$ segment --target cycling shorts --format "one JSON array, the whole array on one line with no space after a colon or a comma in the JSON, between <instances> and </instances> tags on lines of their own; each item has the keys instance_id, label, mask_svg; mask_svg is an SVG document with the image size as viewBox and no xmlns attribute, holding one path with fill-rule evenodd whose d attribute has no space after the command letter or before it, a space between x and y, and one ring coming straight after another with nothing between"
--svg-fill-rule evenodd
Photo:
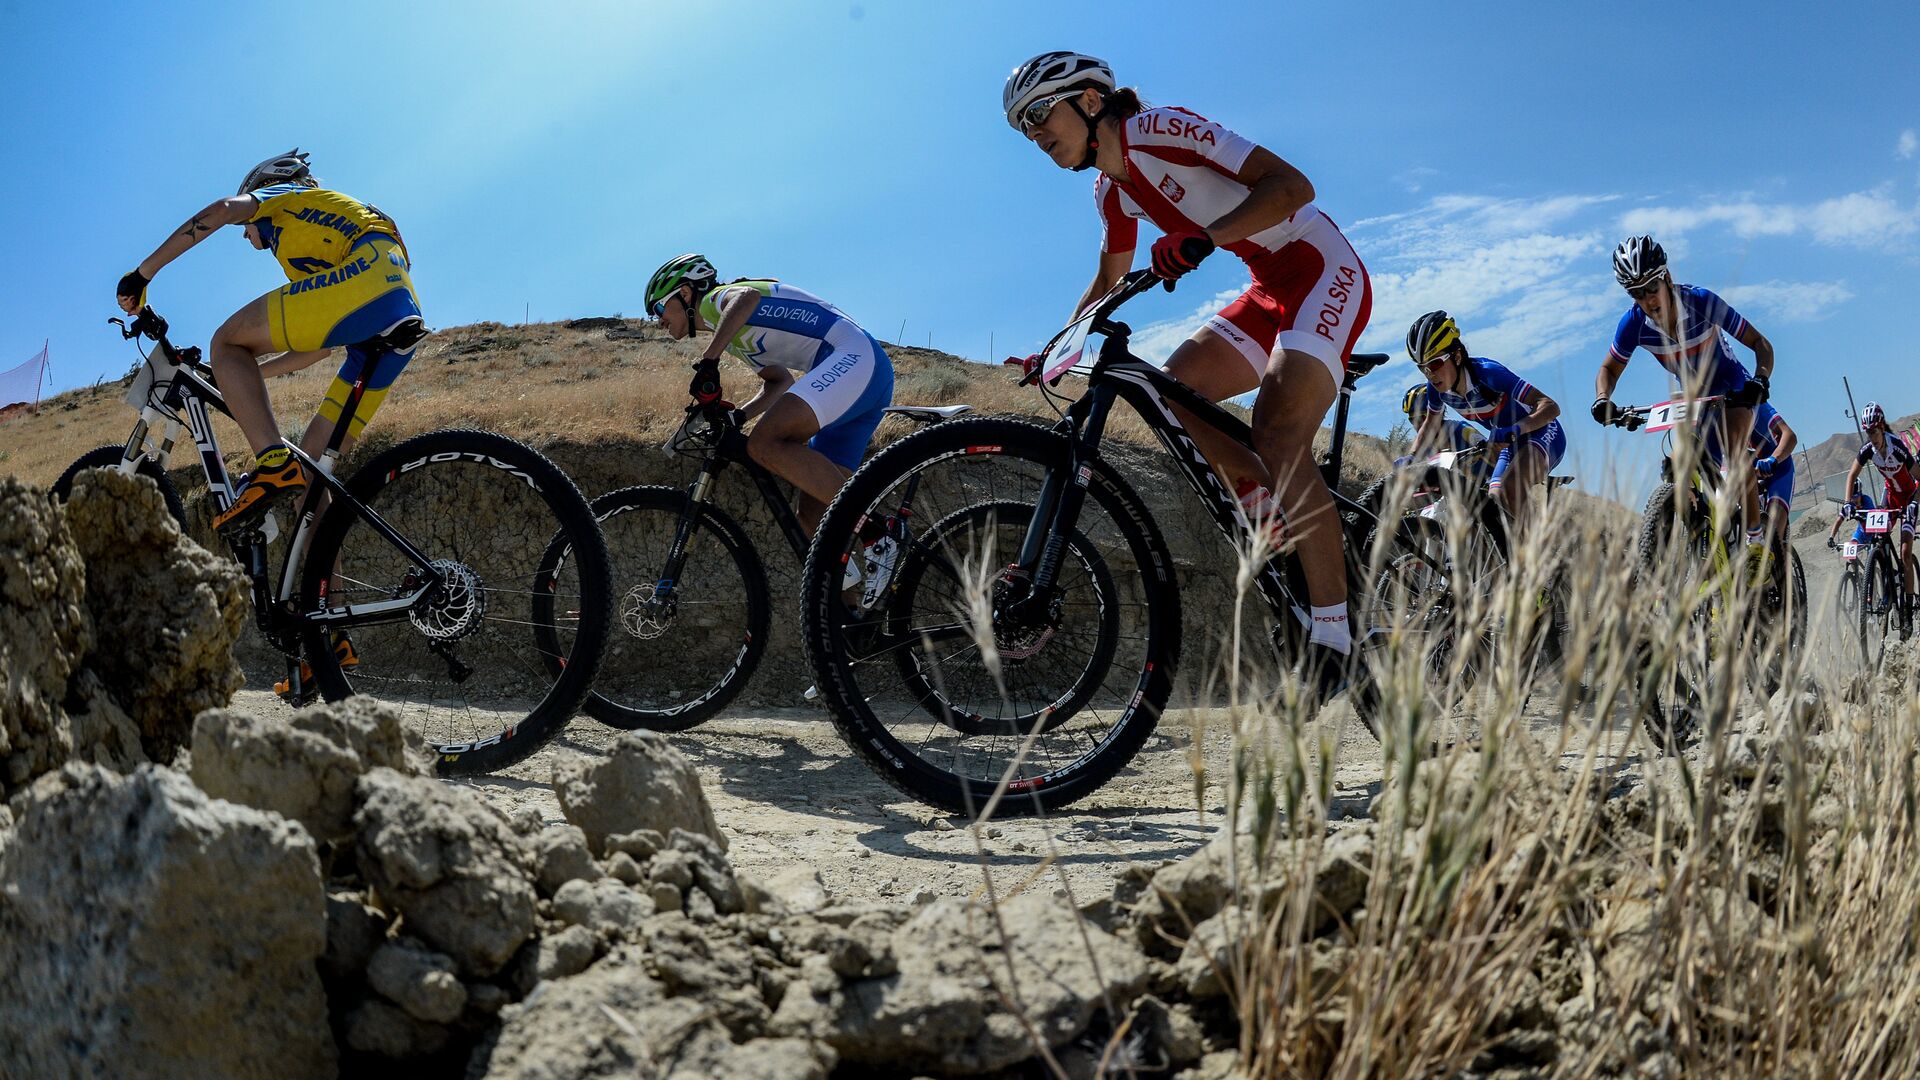
<instances>
[{"instance_id":1,"label":"cycling shorts","mask_svg":"<svg viewBox=\"0 0 1920 1080\"><path fill-rule=\"evenodd\" d=\"M1760 494L1763 505L1761 509L1765 512L1765 503L1770 501L1779 503L1783 511L1791 507L1795 469L1793 461L1789 459L1777 462L1773 474L1768 478L1760 482Z\"/></svg>"},{"instance_id":2,"label":"cycling shorts","mask_svg":"<svg viewBox=\"0 0 1920 1080\"><path fill-rule=\"evenodd\" d=\"M353 416L348 434L357 436L376 412L388 388L414 353L385 353L371 371L366 371L367 352L354 347L388 330L403 319L421 315L403 251L390 236L371 233L353 246L346 263L290 282L266 297L272 343L277 350L304 352L346 346L349 354L319 409L321 418L337 424L355 381L366 374L365 388Z\"/></svg>"},{"instance_id":3,"label":"cycling shorts","mask_svg":"<svg viewBox=\"0 0 1920 1080\"><path fill-rule=\"evenodd\" d=\"M892 398L895 377L889 356L871 336L847 324L850 333L837 331L824 343L832 347L805 373L797 374L789 393L808 404L821 427L808 445L845 469L856 469Z\"/></svg>"},{"instance_id":4,"label":"cycling shorts","mask_svg":"<svg viewBox=\"0 0 1920 1080\"><path fill-rule=\"evenodd\" d=\"M1310 354L1326 366L1337 388L1344 381L1346 361L1370 317L1372 296L1368 272L1339 228L1322 213L1296 238L1271 254L1249 263L1253 286L1205 323L1206 328L1233 346L1249 364L1257 378L1264 376L1275 347Z\"/></svg>"},{"instance_id":5,"label":"cycling shorts","mask_svg":"<svg viewBox=\"0 0 1920 1080\"><path fill-rule=\"evenodd\" d=\"M1488 483L1488 491L1496 493L1500 490L1503 478L1512 463L1516 449L1525 446L1537 447L1545 456L1546 464L1542 474L1549 472L1563 459L1566 448L1564 431L1556 418L1543 427L1503 447L1495 461Z\"/></svg>"},{"instance_id":6,"label":"cycling shorts","mask_svg":"<svg viewBox=\"0 0 1920 1080\"><path fill-rule=\"evenodd\" d=\"M1912 493L1902 494L1890 486L1884 486L1884 496L1879 508L1896 512L1899 516L1901 532L1910 537L1916 534L1920 525L1920 502Z\"/></svg>"}]
</instances>

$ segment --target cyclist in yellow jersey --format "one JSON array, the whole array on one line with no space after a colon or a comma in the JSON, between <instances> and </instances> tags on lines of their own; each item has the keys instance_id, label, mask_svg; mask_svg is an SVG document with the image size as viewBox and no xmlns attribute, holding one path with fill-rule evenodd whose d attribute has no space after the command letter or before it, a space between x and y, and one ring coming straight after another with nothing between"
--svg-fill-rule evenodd
<instances>
[{"instance_id":1,"label":"cyclist in yellow jersey","mask_svg":"<svg viewBox=\"0 0 1920 1080\"><path fill-rule=\"evenodd\" d=\"M217 330L208 346L212 365L225 402L256 456L256 468L241 480L234 503L213 522L222 531L259 522L275 500L303 491L308 481L284 444L263 379L300 370L324 359L335 347L348 346L347 359L300 443L309 456L319 456L339 420L353 382L366 375L366 384L341 447L344 452L376 411L390 384L411 358L413 351L383 353L371 373L364 370L370 356L357 346L420 314L405 247L393 220L370 205L320 186L309 171L308 156L297 149L261 162L248 172L236 195L216 200L190 219L120 281L116 296L122 309L131 313L144 306L147 285L161 269L223 225L241 225L254 249L272 251L288 277L288 284L247 303ZM261 356L280 353L262 365Z\"/></svg>"}]
</instances>

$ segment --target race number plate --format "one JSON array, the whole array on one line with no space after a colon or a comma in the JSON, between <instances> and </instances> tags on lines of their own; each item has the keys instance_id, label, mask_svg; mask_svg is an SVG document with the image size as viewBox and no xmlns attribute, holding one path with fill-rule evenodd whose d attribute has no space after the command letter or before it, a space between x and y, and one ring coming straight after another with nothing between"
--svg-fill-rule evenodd
<instances>
[{"instance_id":1,"label":"race number plate","mask_svg":"<svg viewBox=\"0 0 1920 1080\"><path fill-rule=\"evenodd\" d=\"M1652 406L1645 431L1650 434L1662 432L1696 420L1707 411L1708 406L1719 401L1718 396L1698 399L1677 399Z\"/></svg>"},{"instance_id":2,"label":"race number plate","mask_svg":"<svg viewBox=\"0 0 1920 1080\"><path fill-rule=\"evenodd\" d=\"M1846 542L1842 545L1842 552L1843 558L1849 561L1857 560L1859 553L1859 543L1851 540Z\"/></svg>"},{"instance_id":3,"label":"race number plate","mask_svg":"<svg viewBox=\"0 0 1920 1080\"><path fill-rule=\"evenodd\" d=\"M1889 511L1882 510L1870 511L1864 515L1864 531L1870 534L1883 534L1889 531L1891 514Z\"/></svg>"}]
</instances>

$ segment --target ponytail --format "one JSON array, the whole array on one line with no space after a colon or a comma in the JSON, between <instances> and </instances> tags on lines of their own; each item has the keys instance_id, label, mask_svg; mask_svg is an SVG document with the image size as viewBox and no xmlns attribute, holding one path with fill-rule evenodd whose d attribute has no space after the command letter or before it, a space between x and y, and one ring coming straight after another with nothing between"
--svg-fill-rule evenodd
<instances>
[{"instance_id":1,"label":"ponytail","mask_svg":"<svg viewBox=\"0 0 1920 1080\"><path fill-rule=\"evenodd\" d=\"M1119 87L1104 96L1102 106L1094 120L1109 117L1124 120L1141 112L1145 107L1136 88L1128 87Z\"/></svg>"}]
</instances>

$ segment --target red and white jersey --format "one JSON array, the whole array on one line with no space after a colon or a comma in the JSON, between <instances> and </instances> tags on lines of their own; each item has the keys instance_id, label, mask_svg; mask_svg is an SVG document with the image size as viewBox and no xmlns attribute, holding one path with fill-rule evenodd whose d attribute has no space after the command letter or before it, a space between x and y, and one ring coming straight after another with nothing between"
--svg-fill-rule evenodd
<instances>
[{"instance_id":1,"label":"red and white jersey","mask_svg":"<svg viewBox=\"0 0 1920 1080\"><path fill-rule=\"evenodd\" d=\"M1101 251L1109 253L1131 252L1138 246L1137 219L1148 220L1167 233L1202 230L1244 202L1250 189L1235 178L1256 145L1252 141L1186 109L1162 106L1136 114L1122 125L1122 151L1130 179L1120 183L1101 173L1096 179L1095 196L1104 229ZM1323 215L1310 202L1281 223L1224 247L1250 264L1258 263L1299 237Z\"/></svg>"}]
</instances>

